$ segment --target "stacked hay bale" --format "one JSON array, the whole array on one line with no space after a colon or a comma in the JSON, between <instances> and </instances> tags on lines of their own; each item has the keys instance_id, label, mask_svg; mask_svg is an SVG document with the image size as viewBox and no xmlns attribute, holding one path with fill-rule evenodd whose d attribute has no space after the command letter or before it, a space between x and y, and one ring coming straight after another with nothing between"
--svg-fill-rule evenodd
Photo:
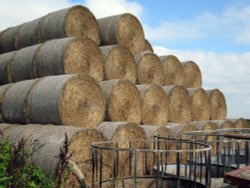
<instances>
[{"instance_id":1,"label":"stacked hay bale","mask_svg":"<svg viewBox=\"0 0 250 188\"><path fill-rule=\"evenodd\" d=\"M15 27L11 27L1 32L0 39L0 54L3 53L20 49L24 47L29 46L53 39L58 38L70 37L77 36L87 36L98 44L101 42L99 36L100 30L96 20L93 14L89 10L88 8L81 6L74 6L72 7L56 11L48 14L42 17Z\"/></svg>"},{"instance_id":2,"label":"stacked hay bale","mask_svg":"<svg viewBox=\"0 0 250 188\"><path fill-rule=\"evenodd\" d=\"M91 142L105 141L106 140L103 134L99 131L92 129L79 128L68 126L39 125L35 124L23 125L1 124L0 129L4 133L4 137L0 137L0 141L4 139L8 138L10 142L16 145L21 139L25 139L28 147L32 147L32 143L38 140L40 145L45 145L40 148L38 152L35 152L32 156L32 160L36 162L47 174L53 175L56 173L56 169L60 158L55 156L60 156L61 148L65 147L64 146L65 136L66 133L69 144L69 148L68 155L74 152L73 156L70 159L72 167L73 167L69 177L69 182L65 182L65 184L70 183L65 187L77 187L77 179L84 179L89 187L92 183L91 180L92 176L91 176L92 162ZM74 183L72 185L72 179Z\"/></svg>"},{"instance_id":3,"label":"stacked hay bale","mask_svg":"<svg viewBox=\"0 0 250 188\"><path fill-rule=\"evenodd\" d=\"M145 38L143 28L139 20L133 15L128 13L102 18L97 20L87 7L80 6L73 7L56 11L35 20L5 30L0 33L0 86L0 109L0 122L27 124L33 123L44 124L69 125L70 127L59 126L56 128L52 126L45 126L41 129L41 133L35 133L35 129L30 124L31 131L27 138L34 139L35 137L43 139L47 135L66 130L74 134L78 131L87 131L82 128L96 128L104 134L104 136L97 136L96 140L92 138L87 141L82 139L83 144L90 145L91 141L114 140L121 140L125 143L132 139L150 139L154 134L171 135L177 137L188 132L198 130L209 130L219 128L246 127L244 120L226 120L227 109L225 97L219 89L207 90L202 89L202 76L198 65L192 61L181 62L175 55L166 55L158 57L153 51L152 44ZM120 157L121 162L119 167L120 175L128 175L126 168L128 164L128 156L124 155ZM25 136L23 129L17 126L10 128L0 124L0 130L5 128ZM125 148L130 147L124 143L118 147ZM79 158L84 154L80 151L75 157ZM144 162L142 158L138 165L138 170L142 169L139 164ZM90 182L89 174L84 174L89 182ZM112 168L108 163L107 172ZM90 131L86 136L95 134ZM79 130L73 127L82 127ZM139 145L135 147L141 148L143 146ZM54 147L59 148L59 143ZM11 135L15 133L6 132ZM76 146L80 145L78 140Z\"/></svg>"}]
</instances>

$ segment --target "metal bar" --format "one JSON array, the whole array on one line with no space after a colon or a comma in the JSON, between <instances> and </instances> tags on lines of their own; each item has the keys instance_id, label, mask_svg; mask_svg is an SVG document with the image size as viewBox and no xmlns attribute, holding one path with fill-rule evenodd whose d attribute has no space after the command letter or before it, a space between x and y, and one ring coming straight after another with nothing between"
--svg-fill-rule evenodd
<instances>
[{"instance_id":1,"label":"metal bar","mask_svg":"<svg viewBox=\"0 0 250 188\"><path fill-rule=\"evenodd\" d=\"M136 178L137 178L136 175L137 177L136 170L136 166L137 162L136 155L137 154L135 149L134 151L133 149L133 169L134 167L133 174L133 188L136 188L137 181Z\"/></svg>"},{"instance_id":2,"label":"metal bar","mask_svg":"<svg viewBox=\"0 0 250 188\"><path fill-rule=\"evenodd\" d=\"M99 185L100 188L102 187L102 161L103 163L102 154L102 147L100 150L100 166L99 171L100 169L99 174L100 178Z\"/></svg>"}]
</instances>

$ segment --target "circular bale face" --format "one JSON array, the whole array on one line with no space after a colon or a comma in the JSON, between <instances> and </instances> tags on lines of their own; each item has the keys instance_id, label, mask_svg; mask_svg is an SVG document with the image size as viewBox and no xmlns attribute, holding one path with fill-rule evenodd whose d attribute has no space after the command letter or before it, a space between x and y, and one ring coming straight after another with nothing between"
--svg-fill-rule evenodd
<instances>
[{"instance_id":1,"label":"circular bale face","mask_svg":"<svg viewBox=\"0 0 250 188\"><path fill-rule=\"evenodd\" d=\"M145 51L139 54L135 57L137 65L137 69L138 81L140 84L151 84L153 83L161 86L164 85L164 75L163 68L157 55L153 53L148 51Z\"/></svg>"},{"instance_id":2,"label":"circular bale face","mask_svg":"<svg viewBox=\"0 0 250 188\"><path fill-rule=\"evenodd\" d=\"M102 47L101 48L102 51L108 51L107 54L103 53L105 57L104 64L105 75L105 79L109 80L116 79L127 79L133 82L134 83L136 82L137 76L135 61L133 56L129 50L127 48L120 45L113 45L115 46L110 46L109 49L104 49L108 47Z\"/></svg>"},{"instance_id":3,"label":"circular bale face","mask_svg":"<svg viewBox=\"0 0 250 188\"><path fill-rule=\"evenodd\" d=\"M143 28L140 22L136 17L131 14L125 13L127 14L122 14L119 18L116 24L116 36L118 44L120 44L126 46L132 53L134 55L142 51L143 51L145 45L144 40L145 39L144 34Z\"/></svg>"},{"instance_id":4,"label":"circular bale face","mask_svg":"<svg viewBox=\"0 0 250 188\"><path fill-rule=\"evenodd\" d=\"M64 86L59 102L60 111L60 115L63 125L70 125L80 127L84 127L93 128L97 126L103 119L104 115L104 103L99 84L92 78L88 76L81 76L77 75L68 80Z\"/></svg>"},{"instance_id":5,"label":"circular bale face","mask_svg":"<svg viewBox=\"0 0 250 188\"><path fill-rule=\"evenodd\" d=\"M173 55L169 55L167 56L161 56L159 57L161 61L163 67L165 79L165 81L164 85L183 85L184 81L184 76L183 78L184 72L184 70L182 65L181 64L181 63L177 57Z\"/></svg>"},{"instance_id":6,"label":"circular bale face","mask_svg":"<svg viewBox=\"0 0 250 188\"><path fill-rule=\"evenodd\" d=\"M65 73L68 74L76 73L83 74L87 74L99 81L103 80L104 75L103 74L103 61L100 49L99 48L93 41L87 38L82 37L80 38L75 38L67 47L64 54L64 63Z\"/></svg>"},{"instance_id":7,"label":"circular bale face","mask_svg":"<svg viewBox=\"0 0 250 188\"><path fill-rule=\"evenodd\" d=\"M112 86L112 90L111 90L107 107L107 109L108 115L107 113L108 119L109 119L113 121L122 121L135 123L139 124L141 120L141 116L142 100L139 92L135 85L130 81L128 80L119 80Z\"/></svg>"},{"instance_id":8,"label":"circular bale face","mask_svg":"<svg viewBox=\"0 0 250 188\"><path fill-rule=\"evenodd\" d=\"M213 120L221 120L226 119L227 113L227 107L225 98L222 92L218 89L213 89L215 90L208 90L207 92L209 97L210 109L210 119Z\"/></svg>"},{"instance_id":9,"label":"circular bale face","mask_svg":"<svg viewBox=\"0 0 250 188\"><path fill-rule=\"evenodd\" d=\"M198 65L195 62L191 61L186 61L188 62L183 62L182 64L184 72L185 79L184 80L184 86L187 88L197 88L202 86L202 75Z\"/></svg>"},{"instance_id":10,"label":"circular bale face","mask_svg":"<svg viewBox=\"0 0 250 188\"><path fill-rule=\"evenodd\" d=\"M169 103L167 95L161 87L155 84L151 84L153 85L137 85L137 87L141 93L143 101L142 110L142 122L143 124L164 126L168 122L169 118Z\"/></svg>"},{"instance_id":11,"label":"circular bale face","mask_svg":"<svg viewBox=\"0 0 250 188\"><path fill-rule=\"evenodd\" d=\"M75 36L87 36L98 44L100 43L100 30L97 22L96 19L89 9L83 6L75 6L71 8L70 8L66 16L65 21L65 28L66 36L70 37Z\"/></svg>"},{"instance_id":12,"label":"circular bale face","mask_svg":"<svg viewBox=\"0 0 250 188\"><path fill-rule=\"evenodd\" d=\"M170 115L169 122L176 123L189 123L191 119L191 109L189 96L188 92L184 87L180 86L164 86L163 88L167 95L168 96L169 104Z\"/></svg>"},{"instance_id":13,"label":"circular bale face","mask_svg":"<svg viewBox=\"0 0 250 188\"><path fill-rule=\"evenodd\" d=\"M188 91L190 99L191 105L191 120L197 121L208 120L209 120L210 115L210 111L209 98L205 90L201 88L189 88Z\"/></svg>"}]
</instances>

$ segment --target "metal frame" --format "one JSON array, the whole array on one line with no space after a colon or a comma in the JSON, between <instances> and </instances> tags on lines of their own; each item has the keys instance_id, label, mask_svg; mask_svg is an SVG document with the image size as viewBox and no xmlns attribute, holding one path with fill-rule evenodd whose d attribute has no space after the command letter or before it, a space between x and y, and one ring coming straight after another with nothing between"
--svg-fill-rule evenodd
<instances>
[{"instance_id":1,"label":"metal frame","mask_svg":"<svg viewBox=\"0 0 250 188\"><path fill-rule=\"evenodd\" d=\"M131 187L135 188L141 186L138 181L146 182L146 180L150 180L151 186L159 188L164 186L170 182L176 187L182 187L184 183L186 185L190 184L190 187L210 187L211 182L210 177L211 149L209 145L199 142L181 139L171 138L167 138L158 136L156 139L150 140L138 140L123 142L112 141L93 143L92 146L92 163L93 167L92 176L93 181L92 184L93 187ZM105 165L110 165L111 172L110 177L105 177L104 172ZM121 168L121 165L126 162L125 168ZM127 147L120 147L125 145Z\"/></svg>"}]
</instances>

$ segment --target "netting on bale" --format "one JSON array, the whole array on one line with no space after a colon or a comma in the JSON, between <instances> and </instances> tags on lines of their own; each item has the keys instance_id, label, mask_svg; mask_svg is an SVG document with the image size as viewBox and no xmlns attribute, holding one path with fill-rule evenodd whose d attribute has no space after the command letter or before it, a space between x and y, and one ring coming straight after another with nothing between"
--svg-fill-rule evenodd
<instances>
[{"instance_id":1,"label":"netting on bale","mask_svg":"<svg viewBox=\"0 0 250 188\"><path fill-rule=\"evenodd\" d=\"M106 112L106 116L105 118L106 120L117 121L122 121L135 123L140 124L141 120L141 116L142 100L140 94L140 93L136 87L135 84L128 80L107 80L109 81L105 81L99 82L102 89L104 99L105 99Z\"/></svg>"},{"instance_id":2,"label":"netting on bale","mask_svg":"<svg viewBox=\"0 0 250 188\"><path fill-rule=\"evenodd\" d=\"M7 53L0 55L0 85L3 85L11 82L10 71L10 64L14 57L15 53L16 52L10 52L8 53Z\"/></svg>"},{"instance_id":3,"label":"netting on bale","mask_svg":"<svg viewBox=\"0 0 250 188\"><path fill-rule=\"evenodd\" d=\"M129 50L125 47L121 45L110 45L108 46L104 46L100 47L102 54L104 57L104 70L105 80L120 79L127 79L135 83L137 79L137 75L135 61L133 56Z\"/></svg>"},{"instance_id":4,"label":"netting on bale","mask_svg":"<svg viewBox=\"0 0 250 188\"><path fill-rule=\"evenodd\" d=\"M169 118L169 103L168 98L162 87L159 86L155 84L150 84L152 85L136 85L136 86L140 92L142 99L142 124L156 125L160 125L160 126L164 125L168 122Z\"/></svg>"},{"instance_id":5,"label":"netting on bale","mask_svg":"<svg viewBox=\"0 0 250 188\"><path fill-rule=\"evenodd\" d=\"M5 122L4 118L3 117L3 113L2 115L3 112L2 111L3 99L5 95L5 94L9 88L10 88L11 84L7 84L7 85L0 86L0 123Z\"/></svg>"},{"instance_id":6,"label":"netting on bale","mask_svg":"<svg viewBox=\"0 0 250 188\"><path fill-rule=\"evenodd\" d=\"M36 44L53 39L58 38L81 36L88 37L94 41L98 44L100 43L100 29L96 20L94 16L90 10L85 7L80 5L76 5L71 7L55 11L48 14L32 21L21 24L21 25L9 28L3 31L0 36L0 53L16 50L24 47Z\"/></svg>"},{"instance_id":7,"label":"netting on bale","mask_svg":"<svg viewBox=\"0 0 250 188\"><path fill-rule=\"evenodd\" d=\"M142 127L143 129L146 134L146 138L149 139L154 139L154 136L160 135L161 136L171 136L172 134L171 130L165 126L160 126L144 125L140 125L141 129Z\"/></svg>"},{"instance_id":8,"label":"netting on bale","mask_svg":"<svg viewBox=\"0 0 250 188\"><path fill-rule=\"evenodd\" d=\"M138 83L143 84L150 84L152 83L157 84L161 86L164 85L164 74L162 65L158 56L152 52L148 51L143 51L135 56L135 60L137 67L137 69Z\"/></svg>"},{"instance_id":9,"label":"netting on bale","mask_svg":"<svg viewBox=\"0 0 250 188\"><path fill-rule=\"evenodd\" d=\"M226 129L235 128L235 124L233 123L229 120L210 120L210 122L215 123L218 127L220 129Z\"/></svg>"},{"instance_id":10,"label":"netting on bale","mask_svg":"<svg viewBox=\"0 0 250 188\"><path fill-rule=\"evenodd\" d=\"M108 17L97 19L97 21L100 27L101 33L100 37L101 39L101 45L107 45L118 44L122 45L126 47L131 51L133 55L135 55L140 52L143 51L144 47L144 41L145 37L144 36L144 32L141 24L139 20L133 15L128 13L123 14L110 16Z\"/></svg>"},{"instance_id":11,"label":"netting on bale","mask_svg":"<svg viewBox=\"0 0 250 188\"><path fill-rule=\"evenodd\" d=\"M248 128L248 124L247 120L243 118L238 118L240 119L227 119L230 121L234 124L235 128Z\"/></svg>"},{"instance_id":12,"label":"netting on bale","mask_svg":"<svg viewBox=\"0 0 250 188\"><path fill-rule=\"evenodd\" d=\"M8 122L17 123L24 123L24 118L26 123L55 124L69 125L79 127L95 127L103 120L104 114L104 103L101 92L101 88L96 80L89 76L83 75L61 75L57 76L50 76L42 78L37 81L32 85L34 80L29 80L16 83L12 85L13 89L6 93L3 100L4 104L2 110L8 118ZM20 104L19 108L16 108L16 104ZM19 113L14 113L17 109ZM19 114L20 118L15 117Z\"/></svg>"},{"instance_id":13,"label":"netting on bale","mask_svg":"<svg viewBox=\"0 0 250 188\"><path fill-rule=\"evenodd\" d=\"M77 187L81 186L78 184L76 174L80 175L79 172L74 172L79 170L81 175L83 175L85 179L88 186L90 186L92 182L92 177L90 172L92 171L92 163L91 142L98 142L106 140L102 133L94 129L76 128L77 127L65 126L41 125L36 124L24 125L0 124L0 130L3 131L4 138L8 138L10 142L16 145L21 139L26 139L26 148L32 147L32 144L35 140L37 144L44 144L32 157L32 161L39 165L45 172L54 176L58 165L60 152L60 148L63 148L65 139L65 134L67 134L69 144L69 154L73 152L71 159L70 157L71 162L75 165L75 168L71 168L72 172L71 171L70 176L65 184L66 187Z\"/></svg>"},{"instance_id":14,"label":"netting on bale","mask_svg":"<svg viewBox=\"0 0 250 188\"><path fill-rule=\"evenodd\" d=\"M76 37L74 38L67 38L51 40L43 44L40 48L36 55L34 62L35 72L38 77L49 75L68 74L73 74L78 73L83 74L87 74L99 81L103 80L103 61L100 49L91 39L83 37Z\"/></svg>"}]
</instances>

